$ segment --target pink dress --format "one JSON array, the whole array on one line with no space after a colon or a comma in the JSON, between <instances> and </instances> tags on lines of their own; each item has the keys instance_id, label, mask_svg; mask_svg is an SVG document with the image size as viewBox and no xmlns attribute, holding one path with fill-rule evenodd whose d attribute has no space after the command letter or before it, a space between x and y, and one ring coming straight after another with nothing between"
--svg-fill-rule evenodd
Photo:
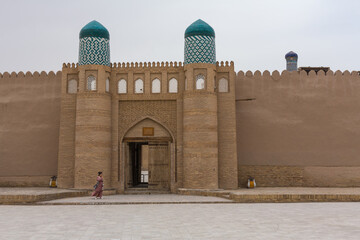
<instances>
[{"instance_id":1,"label":"pink dress","mask_svg":"<svg viewBox=\"0 0 360 240\"><path fill-rule=\"evenodd\" d=\"M103 178L99 176L97 178L98 184L97 188L94 191L91 196L99 197L100 198L102 197L103 189Z\"/></svg>"}]
</instances>

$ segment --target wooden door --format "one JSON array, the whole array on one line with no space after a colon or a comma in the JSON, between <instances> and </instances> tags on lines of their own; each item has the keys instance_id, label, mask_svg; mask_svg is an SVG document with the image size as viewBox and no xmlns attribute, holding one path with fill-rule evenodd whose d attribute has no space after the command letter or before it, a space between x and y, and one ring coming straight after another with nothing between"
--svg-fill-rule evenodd
<instances>
[{"instance_id":1,"label":"wooden door","mask_svg":"<svg viewBox=\"0 0 360 240\"><path fill-rule=\"evenodd\" d=\"M149 142L149 176L148 187L149 189L164 190L170 190L170 159L168 143L153 143Z\"/></svg>"}]
</instances>

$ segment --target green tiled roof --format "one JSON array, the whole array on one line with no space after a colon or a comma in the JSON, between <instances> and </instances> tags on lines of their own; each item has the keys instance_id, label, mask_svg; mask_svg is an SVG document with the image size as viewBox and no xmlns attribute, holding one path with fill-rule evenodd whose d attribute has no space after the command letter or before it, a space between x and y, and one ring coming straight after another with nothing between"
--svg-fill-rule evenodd
<instances>
[{"instance_id":1,"label":"green tiled roof","mask_svg":"<svg viewBox=\"0 0 360 240\"><path fill-rule=\"evenodd\" d=\"M215 37L215 32L213 28L201 19L199 19L193 23L186 29L185 34L185 38L187 37L196 35L209 36Z\"/></svg>"},{"instance_id":2,"label":"green tiled roof","mask_svg":"<svg viewBox=\"0 0 360 240\"><path fill-rule=\"evenodd\" d=\"M101 24L98 22L94 20L90 22L81 29L79 36L80 38L89 37L95 37L104 38L109 40L109 33L107 29Z\"/></svg>"}]
</instances>

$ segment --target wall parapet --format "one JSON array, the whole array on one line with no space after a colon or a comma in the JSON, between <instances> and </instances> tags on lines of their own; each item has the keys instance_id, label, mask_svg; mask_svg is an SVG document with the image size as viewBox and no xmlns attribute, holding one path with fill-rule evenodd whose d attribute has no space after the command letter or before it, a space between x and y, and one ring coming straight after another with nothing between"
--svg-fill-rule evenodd
<instances>
[{"instance_id":1,"label":"wall parapet","mask_svg":"<svg viewBox=\"0 0 360 240\"><path fill-rule=\"evenodd\" d=\"M234 62L232 61L228 62L230 61L224 61L226 62L222 61L217 61L216 64L217 67L234 67Z\"/></svg>"},{"instance_id":2,"label":"wall parapet","mask_svg":"<svg viewBox=\"0 0 360 240\"><path fill-rule=\"evenodd\" d=\"M48 71L50 72L41 71L40 73L37 71L33 72L28 71L25 73L21 71L19 72L13 72L9 73L9 72L0 73L0 79L17 78L29 78L27 77L42 78L51 77L60 76L62 72L61 71L57 71L56 73L53 71Z\"/></svg>"},{"instance_id":3,"label":"wall parapet","mask_svg":"<svg viewBox=\"0 0 360 240\"><path fill-rule=\"evenodd\" d=\"M111 67L113 68L120 69L135 69L154 68L181 68L183 67L183 63L181 62L174 62L170 61L172 62L133 62L111 63Z\"/></svg>"},{"instance_id":4,"label":"wall parapet","mask_svg":"<svg viewBox=\"0 0 360 240\"><path fill-rule=\"evenodd\" d=\"M259 72L261 71L257 70L254 72L250 71L250 70L245 72L241 70L237 72L237 76L240 77L244 76L248 77L257 76L269 76L273 77L286 76L292 75L293 76L301 75L299 76L334 76L360 76L360 71L353 71L351 72L347 70L343 71L338 70L334 72L331 70L327 71L326 73L322 70L316 72L312 69L308 74L305 70L299 71L291 71L283 70L281 73L277 70L271 72L267 70L263 71L265 72Z\"/></svg>"},{"instance_id":5,"label":"wall parapet","mask_svg":"<svg viewBox=\"0 0 360 240\"><path fill-rule=\"evenodd\" d=\"M78 63L63 63L63 68L68 69L77 69L79 65Z\"/></svg>"},{"instance_id":6,"label":"wall parapet","mask_svg":"<svg viewBox=\"0 0 360 240\"><path fill-rule=\"evenodd\" d=\"M270 72L266 70L265 72L255 71L254 73L250 71L245 72L239 71L236 78L236 99L261 99L258 97L270 94L298 95L301 93L308 96L312 95L315 96L348 96L360 93L360 76L358 71L352 71L351 73L347 70L343 72L339 70L334 72L330 70L326 73L322 70L316 72L312 70L308 75L306 71L294 71L290 72L285 70L281 72L277 71Z\"/></svg>"},{"instance_id":7,"label":"wall parapet","mask_svg":"<svg viewBox=\"0 0 360 240\"><path fill-rule=\"evenodd\" d=\"M157 68L183 68L184 66L183 62L172 61L168 62L169 61L165 62L161 61L163 62L114 62L110 64L111 69L112 68L119 69L124 69L128 70L133 69ZM232 61L222 61L218 62L216 62L216 67L227 67L234 68L234 62ZM63 68L74 70L75 70L79 67L78 63L63 63Z\"/></svg>"}]
</instances>

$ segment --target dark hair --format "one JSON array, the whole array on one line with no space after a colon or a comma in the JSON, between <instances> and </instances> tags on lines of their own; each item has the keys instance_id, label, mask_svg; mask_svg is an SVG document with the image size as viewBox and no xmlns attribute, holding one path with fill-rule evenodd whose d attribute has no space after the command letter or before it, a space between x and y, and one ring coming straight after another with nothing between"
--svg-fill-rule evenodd
<instances>
[{"instance_id":1,"label":"dark hair","mask_svg":"<svg viewBox=\"0 0 360 240\"><path fill-rule=\"evenodd\" d=\"M102 173L100 170L98 173L98 175L99 177Z\"/></svg>"}]
</instances>

